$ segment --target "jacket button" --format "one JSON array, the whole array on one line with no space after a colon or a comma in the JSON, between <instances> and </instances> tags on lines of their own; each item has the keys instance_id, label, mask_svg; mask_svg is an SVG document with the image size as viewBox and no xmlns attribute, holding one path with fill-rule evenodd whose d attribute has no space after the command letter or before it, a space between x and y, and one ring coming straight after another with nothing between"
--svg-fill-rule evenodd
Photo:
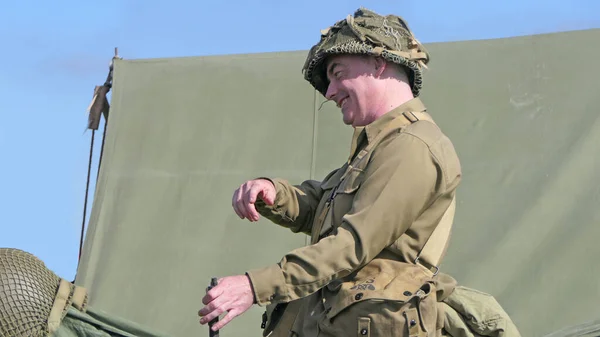
<instances>
[{"instance_id":1,"label":"jacket button","mask_svg":"<svg viewBox=\"0 0 600 337\"><path fill-rule=\"evenodd\" d=\"M413 294L409 291L405 291L403 294L406 296L410 296Z\"/></svg>"},{"instance_id":2,"label":"jacket button","mask_svg":"<svg viewBox=\"0 0 600 337\"><path fill-rule=\"evenodd\" d=\"M361 331L361 335L367 335L368 332L367 329L362 329Z\"/></svg>"},{"instance_id":3,"label":"jacket button","mask_svg":"<svg viewBox=\"0 0 600 337\"><path fill-rule=\"evenodd\" d=\"M355 295L355 300L360 300L363 296L363 294L361 293L359 293Z\"/></svg>"}]
</instances>

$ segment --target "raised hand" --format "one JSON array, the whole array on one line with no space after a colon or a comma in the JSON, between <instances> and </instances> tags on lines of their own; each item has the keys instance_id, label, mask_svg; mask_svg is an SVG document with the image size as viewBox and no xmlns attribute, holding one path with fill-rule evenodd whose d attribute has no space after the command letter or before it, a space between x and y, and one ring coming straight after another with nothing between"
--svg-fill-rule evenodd
<instances>
[{"instance_id":1,"label":"raised hand","mask_svg":"<svg viewBox=\"0 0 600 337\"><path fill-rule=\"evenodd\" d=\"M268 205L273 205L276 195L276 189L272 182L266 179L256 179L254 180L250 180L243 184L234 192L232 200L232 205L236 213L241 219L245 218L253 222L259 220L260 216L255 206L256 201L260 198Z\"/></svg>"}]
</instances>

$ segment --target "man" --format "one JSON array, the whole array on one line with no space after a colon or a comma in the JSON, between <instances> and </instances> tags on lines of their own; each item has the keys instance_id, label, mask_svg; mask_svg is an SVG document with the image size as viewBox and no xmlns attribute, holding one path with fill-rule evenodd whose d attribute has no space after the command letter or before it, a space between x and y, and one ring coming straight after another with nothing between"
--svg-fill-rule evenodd
<instances>
[{"instance_id":1,"label":"man","mask_svg":"<svg viewBox=\"0 0 600 337\"><path fill-rule=\"evenodd\" d=\"M444 320L438 312L437 266L446 249L449 228L453 217L455 192L461 177L460 164L452 144L431 119L418 97L422 86L422 70L430 57L400 17L382 16L361 8L355 14L322 31L321 41L311 49L304 67L306 79L328 99L334 101L341 110L344 123L356 129L351 144L351 155L346 163L326 176L322 181L306 181L295 187L283 179L260 178L246 182L233 194L232 206L240 218L256 221L262 216L297 233L311 235L311 245L296 249L285 255L279 263L241 275L223 278L203 299L205 307L200 310L201 323L205 324L224 312L229 312L214 328L219 329L256 303L263 306L290 302L292 319L284 324L282 336L439 336Z\"/></svg>"}]
</instances>

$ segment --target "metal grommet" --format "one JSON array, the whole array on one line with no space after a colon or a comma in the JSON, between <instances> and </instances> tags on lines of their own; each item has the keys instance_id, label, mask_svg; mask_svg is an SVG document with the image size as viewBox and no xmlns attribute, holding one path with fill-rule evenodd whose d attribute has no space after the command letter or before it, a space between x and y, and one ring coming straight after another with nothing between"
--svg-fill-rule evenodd
<instances>
[{"instance_id":1,"label":"metal grommet","mask_svg":"<svg viewBox=\"0 0 600 337\"><path fill-rule=\"evenodd\" d=\"M361 331L361 335L367 335L368 334L368 330L366 329L362 329Z\"/></svg>"},{"instance_id":2,"label":"metal grommet","mask_svg":"<svg viewBox=\"0 0 600 337\"><path fill-rule=\"evenodd\" d=\"M409 291L405 291L403 294L406 296L410 296L413 294Z\"/></svg>"},{"instance_id":3,"label":"metal grommet","mask_svg":"<svg viewBox=\"0 0 600 337\"><path fill-rule=\"evenodd\" d=\"M416 325L416 321L414 319L410 321L410 326L413 327Z\"/></svg>"},{"instance_id":4,"label":"metal grommet","mask_svg":"<svg viewBox=\"0 0 600 337\"><path fill-rule=\"evenodd\" d=\"M363 296L363 294L361 293L359 293L355 295L355 300L360 300Z\"/></svg>"}]
</instances>

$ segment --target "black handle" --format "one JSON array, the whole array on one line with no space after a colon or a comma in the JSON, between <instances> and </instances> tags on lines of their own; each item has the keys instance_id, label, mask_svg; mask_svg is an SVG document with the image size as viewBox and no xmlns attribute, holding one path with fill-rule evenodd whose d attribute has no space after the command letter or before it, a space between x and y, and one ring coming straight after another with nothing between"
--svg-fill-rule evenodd
<instances>
[{"instance_id":1,"label":"black handle","mask_svg":"<svg viewBox=\"0 0 600 337\"><path fill-rule=\"evenodd\" d=\"M212 330L212 326L217 322L219 321L219 317L217 317L210 321L208 325L209 327L209 336L212 337L218 337L219 335L219 331L214 331ZM217 278L213 277L211 280L210 286L207 288L207 292L214 287L218 285Z\"/></svg>"}]
</instances>

